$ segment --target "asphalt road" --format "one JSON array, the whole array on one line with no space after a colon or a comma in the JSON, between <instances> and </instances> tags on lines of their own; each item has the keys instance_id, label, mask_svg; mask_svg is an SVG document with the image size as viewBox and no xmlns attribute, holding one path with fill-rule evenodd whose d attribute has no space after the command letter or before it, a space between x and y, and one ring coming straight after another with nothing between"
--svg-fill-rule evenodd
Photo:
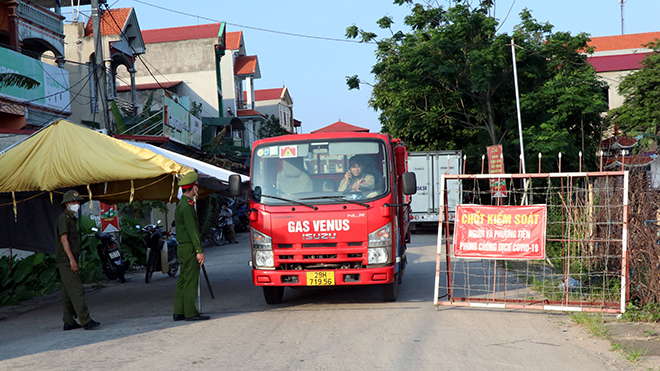
<instances>
[{"instance_id":1,"label":"asphalt road","mask_svg":"<svg viewBox=\"0 0 660 371\"><path fill-rule=\"evenodd\" d=\"M145 284L143 274L133 273L126 284L110 283L104 289L90 291L86 297L93 318L102 323L98 330L62 331L60 303L56 295L20 307L0 323L0 370L67 370L74 369L97 370L212 370L518 370L640 370L610 349L610 342L593 338L585 331L571 324L569 317L565 314L466 308L442 308L436 311L433 305L436 236L432 234L415 234L409 250L409 265L396 303L383 303L379 287L358 287L304 290L285 289L283 304L273 306L265 303L261 289L252 285L250 277L248 235L239 234L239 244L207 248L206 264L216 298L212 300L204 289L202 311L212 319L204 322L172 322L172 308L176 280L157 272L149 284Z\"/></svg>"}]
</instances>

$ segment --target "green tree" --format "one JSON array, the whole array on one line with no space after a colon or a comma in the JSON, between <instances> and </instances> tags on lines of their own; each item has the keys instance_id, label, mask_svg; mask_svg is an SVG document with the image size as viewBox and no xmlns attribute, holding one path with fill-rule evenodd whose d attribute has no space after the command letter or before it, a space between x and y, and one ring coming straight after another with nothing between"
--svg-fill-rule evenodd
<instances>
[{"instance_id":1,"label":"green tree","mask_svg":"<svg viewBox=\"0 0 660 371\"><path fill-rule=\"evenodd\" d=\"M520 15L520 24L516 26L512 35L498 32L500 24L487 14L492 2L484 1L473 7L468 1L458 0L449 8L415 4L408 0L396 0L395 5L411 4L411 13L403 22L412 30L407 33L392 30L394 22L389 16L378 21L379 27L390 31L391 37L378 39L376 34L352 26L347 28L346 36L365 42L377 41L376 62L372 69L375 79L369 106L381 111L380 120L384 131L402 139L414 150L461 149L473 160L468 162L473 172L480 162L475 160L485 153L485 145L503 144L507 163L517 170L519 145L510 39L515 39L526 156L531 159L539 150L547 156L562 152L565 164L577 165L578 152L583 149L585 154L594 154L601 127L600 113L606 110L606 102L603 95L604 83L597 80L595 72L581 52L592 52L587 44L588 34L573 35L567 32L552 32L553 25L537 22L526 8ZM348 88L359 88L361 81L358 76L347 77Z\"/></svg>"},{"instance_id":2,"label":"green tree","mask_svg":"<svg viewBox=\"0 0 660 371\"><path fill-rule=\"evenodd\" d=\"M653 51L641 62L642 68L633 73L623 77L619 85L618 91L624 98L623 104L619 107L608 112L608 121L612 124L616 123L621 130L629 135L644 135L652 139L643 140L639 147L642 151L648 148L651 144L655 143L660 132L660 40L644 45Z\"/></svg>"},{"instance_id":3,"label":"green tree","mask_svg":"<svg viewBox=\"0 0 660 371\"><path fill-rule=\"evenodd\" d=\"M270 115L260 126L258 130L257 134L261 139L279 136L289 134L289 132L280 125L279 118L275 117L274 115Z\"/></svg>"}]
</instances>

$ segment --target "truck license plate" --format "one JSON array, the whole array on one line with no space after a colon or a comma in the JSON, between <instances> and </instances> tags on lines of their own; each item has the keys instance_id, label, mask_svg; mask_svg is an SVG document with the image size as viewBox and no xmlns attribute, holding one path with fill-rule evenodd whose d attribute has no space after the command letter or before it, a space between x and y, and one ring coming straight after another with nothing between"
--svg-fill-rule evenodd
<instances>
[{"instance_id":1,"label":"truck license plate","mask_svg":"<svg viewBox=\"0 0 660 371\"><path fill-rule=\"evenodd\" d=\"M307 284L309 286L326 286L335 285L335 279L333 271L314 271L310 272L306 272Z\"/></svg>"}]
</instances>

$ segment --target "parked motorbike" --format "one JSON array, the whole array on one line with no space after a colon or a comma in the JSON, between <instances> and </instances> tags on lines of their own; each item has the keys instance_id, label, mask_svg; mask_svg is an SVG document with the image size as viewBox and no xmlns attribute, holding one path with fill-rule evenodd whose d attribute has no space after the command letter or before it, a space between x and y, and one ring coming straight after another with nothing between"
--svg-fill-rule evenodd
<instances>
[{"instance_id":1,"label":"parked motorbike","mask_svg":"<svg viewBox=\"0 0 660 371\"><path fill-rule=\"evenodd\" d=\"M144 240L147 247L146 258L146 265L145 284L150 282L154 272L158 270L165 274L167 274L171 277L175 277L178 271L180 264L177 254L178 243L176 242L175 235L169 232L165 231L158 225L161 221L160 220L154 225L148 225L141 229L144 235ZM170 236L174 238L166 238Z\"/></svg>"},{"instance_id":2,"label":"parked motorbike","mask_svg":"<svg viewBox=\"0 0 660 371\"><path fill-rule=\"evenodd\" d=\"M102 264L102 270L109 280L119 279L120 283L125 283L125 272L124 261L120 252L119 245L110 233L99 232L97 228L91 228L95 232L94 236L100 240L100 242L97 246L97 251Z\"/></svg>"},{"instance_id":3,"label":"parked motorbike","mask_svg":"<svg viewBox=\"0 0 660 371\"><path fill-rule=\"evenodd\" d=\"M248 211L246 207L240 208L244 204L242 203L233 211L233 215L234 229L236 233L240 233L249 231L249 219L248 214L247 216ZM239 217L239 213L242 214Z\"/></svg>"}]
</instances>

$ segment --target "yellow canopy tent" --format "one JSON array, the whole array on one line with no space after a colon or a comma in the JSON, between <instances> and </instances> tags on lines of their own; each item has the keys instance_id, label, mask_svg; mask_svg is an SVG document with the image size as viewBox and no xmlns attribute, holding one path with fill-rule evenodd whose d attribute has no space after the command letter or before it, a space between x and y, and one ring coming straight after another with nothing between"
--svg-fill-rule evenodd
<instances>
[{"instance_id":1,"label":"yellow canopy tent","mask_svg":"<svg viewBox=\"0 0 660 371\"><path fill-rule=\"evenodd\" d=\"M177 178L192 170L166 157L64 120L58 120L0 154L0 248L15 248L32 251L52 252L54 248L54 222L63 209L60 205L62 194L67 188L77 188L85 198L98 200L109 204L139 200L158 200L168 202L177 202ZM214 191L202 187L199 194L207 194Z\"/></svg>"},{"instance_id":2,"label":"yellow canopy tent","mask_svg":"<svg viewBox=\"0 0 660 371\"><path fill-rule=\"evenodd\" d=\"M61 188L86 186L86 190L80 189L82 194L106 203L129 202L135 199L159 200L172 202L176 200L176 177L193 170L151 151L143 149L64 120L58 120L14 146L0 155L0 192L53 191Z\"/></svg>"}]
</instances>

